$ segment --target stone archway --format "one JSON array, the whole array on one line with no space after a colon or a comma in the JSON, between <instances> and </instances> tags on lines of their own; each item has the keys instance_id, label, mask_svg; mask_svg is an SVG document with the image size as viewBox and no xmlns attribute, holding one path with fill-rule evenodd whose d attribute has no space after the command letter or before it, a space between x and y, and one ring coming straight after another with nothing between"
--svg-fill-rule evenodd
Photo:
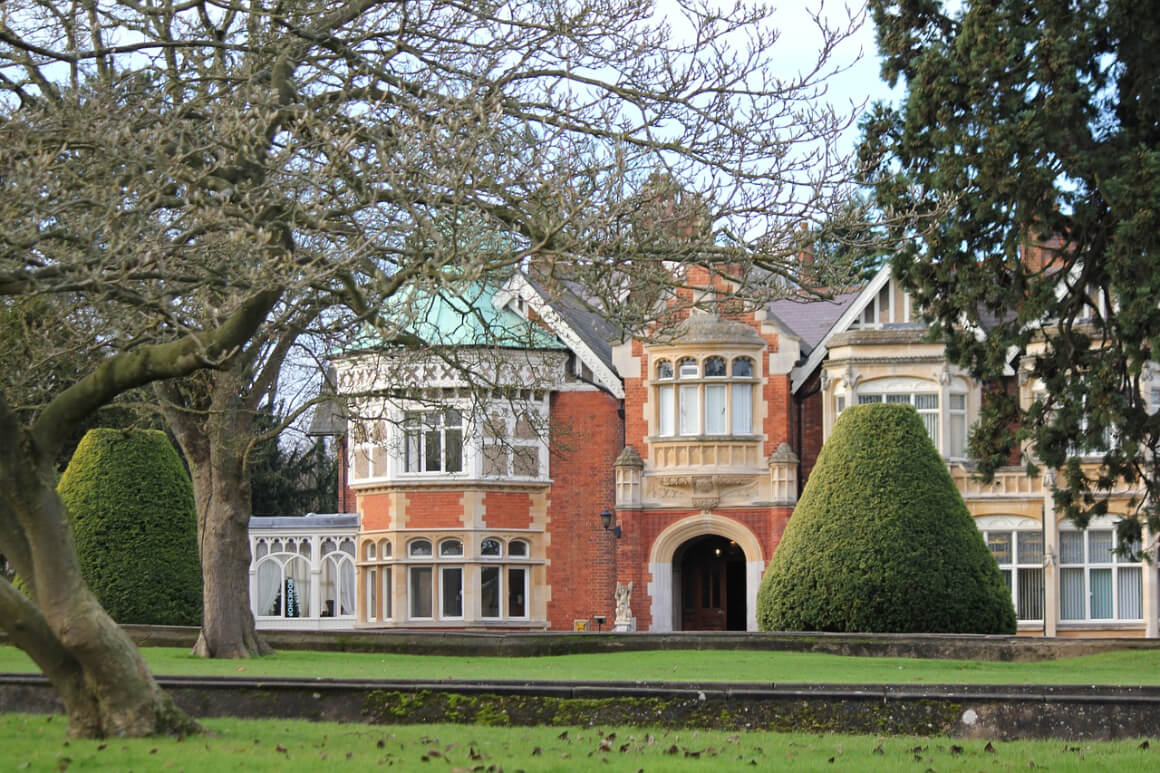
<instances>
[{"instance_id":1,"label":"stone archway","mask_svg":"<svg viewBox=\"0 0 1160 773\"><path fill-rule=\"evenodd\" d=\"M708 549L737 550L743 558L744 586L744 625L734 624L735 629L756 630L756 597L765 563L760 544L753 532L738 521L707 512L682 519L669 526L654 540L649 557L649 569L652 579L648 587L651 604L652 631L664 632L682 629L681 588L673 581L682 562L696 557L689 550L696 550L698 545ZM716 537L722 540L721 544L698 540L704 537ZM735 575L734 586L741 584Z\"/></svg>"}]
</instances>

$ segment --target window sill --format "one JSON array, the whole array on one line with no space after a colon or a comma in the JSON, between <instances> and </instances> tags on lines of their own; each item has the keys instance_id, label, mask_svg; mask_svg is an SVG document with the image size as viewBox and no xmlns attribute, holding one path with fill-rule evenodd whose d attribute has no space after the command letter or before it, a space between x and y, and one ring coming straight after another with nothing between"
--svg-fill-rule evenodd
<instances>
[{"instance_id":1,"label":"window sill","mask_svg":"<svg viewBox=\"0 0 1160 773\"><path fill-rule=\"evenodd\" d=\"M449 474L410 475L406 476L353 480L349 484L352 490L389 487L396 488L462 487L466 486L506 488L545 488L551 486L554 481L550 478L516 478L474 477L456 473Z\"/></svg>"},{"instance_id":2,"label":"window sill","mask_svg":"<svg viewBox=\"0 0 1160 773\"><path fill-rule=\"evenodd\" d=\"M761 441L762 436L753 434L738 435L730 434L712 435L702 434L700 435L680 435L650 436L646 438L646 442L651 443L719 443L723 442L756 443Z\"/></svg>"}]
</instances>

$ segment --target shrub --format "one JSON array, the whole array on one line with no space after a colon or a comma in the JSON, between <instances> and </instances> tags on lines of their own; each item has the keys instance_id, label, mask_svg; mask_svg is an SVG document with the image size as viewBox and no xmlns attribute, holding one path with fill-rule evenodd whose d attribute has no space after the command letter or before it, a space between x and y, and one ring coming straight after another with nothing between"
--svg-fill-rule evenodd
<instances>
[{"instance_id":1,"label":"shrub","mask_svg":"<svg viewBox=\"0 0 1160 773\"><path fill-rule=\"evenodd\" d=\"M763 580L758 597L759 626L766 630L805 630L859 632L960 632L1014 634L1015 616L1009 592L997 566L913 407L904 404L870 404L845 410L824 447Z\"/></svg>"},{"instance_id":2,"label":"shrub","mask_svg":"<svg viewBox=\"0 0 1160 773\"><path fill-rule=\"evenodd\" d=\"M108 612L120 623L200 625L202 605L202 583L198 556L196 514L192 485L179 456L163 432L151 430L91 429L82 439L60 481L58 491L69 512L76 548L85 580Z\"/></svg>"}]
</instances>

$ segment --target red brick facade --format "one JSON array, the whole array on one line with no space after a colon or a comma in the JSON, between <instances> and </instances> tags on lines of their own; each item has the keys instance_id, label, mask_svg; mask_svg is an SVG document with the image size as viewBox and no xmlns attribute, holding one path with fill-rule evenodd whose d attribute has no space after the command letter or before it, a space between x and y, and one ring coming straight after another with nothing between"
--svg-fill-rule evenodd
<instances>
[{"instance_id":1,"label":"red brick facade","mask_svg":"<svg viewBox=\"0 0 1160 773\"><path fill-rule=\"evenodd\" d=\"M600 512L614 506L614 462L623 447L624 423L620 417L620 402L603 391L558 392L552 397L551 412L555 441L551 454L551 474L553 482L550 496L547 550L548 567L547 576L551 591L548 609L550 628L571 631L575 620L591 621L595 615L604 615L610 622L613 617L612 603L616 579L616 537L601 526Z\"/></svg>"}]
</instances>

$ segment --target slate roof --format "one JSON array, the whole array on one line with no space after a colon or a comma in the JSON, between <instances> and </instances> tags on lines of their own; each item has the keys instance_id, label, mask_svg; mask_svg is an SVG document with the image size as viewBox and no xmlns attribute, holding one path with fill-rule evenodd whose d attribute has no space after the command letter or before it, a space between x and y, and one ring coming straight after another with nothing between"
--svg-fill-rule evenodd
<instances>
[{"instance_id":1,"label":"slate roof","mask_svg":"<svg viewBox=\"0 0 1160 773\"><path fill-rule=\"evenodd\" d=\"M769 303L767 309L778 321L801 339L801 350L803 355L808 355L823 339L835 323L858 297L861 291L857 290L852 292L840 294L831 299L819 299L807 296L777 300Z\"/></svg>"},{"instance_id":2,"label":"slate roof","mask_svg":"<svg viewBox=\"0 0 1160 773\"><path fill-rule=\"evenodd\" d=\"M579 287L565 282L562 291L551 292L541 283L525 273L525 279L565 322L600 359L606 366L612 369L612 341L619 341L621 337L619 327L594 310L583 299Z\"/></svg>"},{"instance_id":3,"label":"slate roof","mask_svg":"<svg viewBox=\"0 0 1160 773\"><path fill-rule=\"evenodd\" d=\"M346 528L357 529L359 522L359 513L320 514L309 513L304 516L251 516L249 523L250 530L268 529L290 531L312 529L339 529Z\"/></svg>"},{"instance_id":4,"label":"slate roof","mask_svg":"<svg viewBox=\"0 0 1160 773\"><path fill-rule=\"evenodd\" d=\"M335 398L336 369L332 365L326 370L319 392L319 397L323 399L316 406L309 426L306 432L307 436L345 436L347 429L347 419L343 403Z\"/></svg>"}]
</instances>

